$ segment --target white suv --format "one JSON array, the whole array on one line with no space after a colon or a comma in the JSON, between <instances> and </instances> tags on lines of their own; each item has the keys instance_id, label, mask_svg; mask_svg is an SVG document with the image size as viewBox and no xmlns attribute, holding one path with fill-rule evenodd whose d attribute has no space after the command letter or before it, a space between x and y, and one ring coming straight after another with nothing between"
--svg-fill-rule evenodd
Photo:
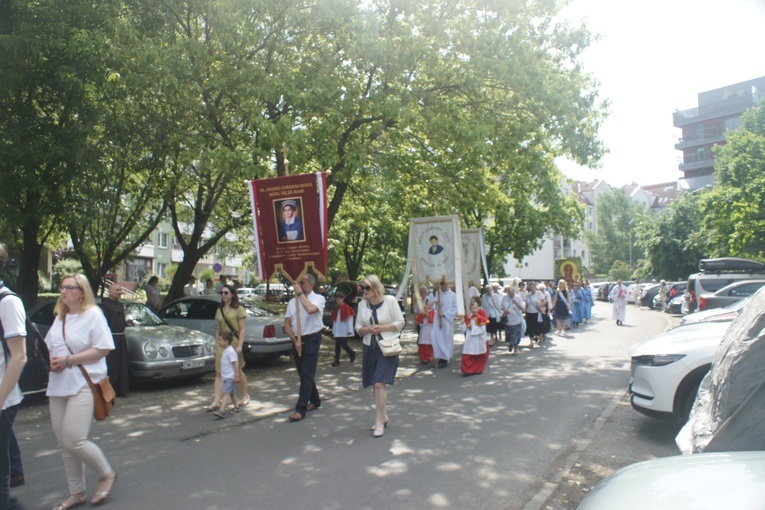
<instances>
[{"instance_id":1,"label":"white suv","mask_svg":"<svg viewBox=\"0 0 765 510\"><path fill-rule=\"evenodd\" d=\"M737 281L761 278L765 271L765 264L748 259L727 257L729 258L705 259L700 260L699 265L700 272L689 276L685 292L685 299L682 313L692 313L697 310L697 298L703 294L714 293L726 286Z\"/></svg>"},{"instance_id":2,"label":"white suv","mask_svg":"<svg viewBox=\"0 0 765 510\"><path fill-rule=\"evenodd\" d=\"M709 322L681 326L639 343L630 348L629 352L631 359L631 379L630 383L631 403L634 409L649 416L674 416L685 421L690 413L700 382L710 369L717 349L731 321L726 322Z\"/></svg>"}]
</instances>

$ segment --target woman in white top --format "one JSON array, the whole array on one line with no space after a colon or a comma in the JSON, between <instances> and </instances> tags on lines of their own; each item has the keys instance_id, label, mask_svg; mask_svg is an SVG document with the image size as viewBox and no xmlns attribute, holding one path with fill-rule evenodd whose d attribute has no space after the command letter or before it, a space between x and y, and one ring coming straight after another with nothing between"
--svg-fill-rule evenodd
<instances>
[{"instance_id":1,"label":"woman in white top","mask_svg":"<svg viewBox=\"0 0 765 510\"><path fill-rule=\"evenodd\" d=\"M363 300L358 304L356 327L357 333L363 337L362 386L366 388L373 385L376 410L375 424L372 428L374 437L381 437L389 421L386 408L387 404L387 386L394 383L399 361L399 356L383 356L377 341L386 333L399 333L405 327L405 321L395 297L385 295L384 287L377 276L371 275L362 280Z\"/></svg>"},{"instance_id":2,"label":"woman in white top","mask_svg":"<svg viewBox=\"0 0 765 510\"><path fill-rule=\"evenodd\" d=\"M95 385L107 376L106 354L114 348L113 338L101 309L95 305L94 297L88 281L83 275L73 274L64 277L60 287L60 296L54 310L56 317L45 339L50 353L50 373L47 393L49 400L52 427L61 449L68 482L70 496L54 509L65 510L85 504L87 500L84 473L87 465L99 476L99 484L90 504L99 505L107 500L117 477L100 448L87 439L93 419L94 407L94 398L88 383L78 365L82 365Z\"/></svg>"}]
</instances>

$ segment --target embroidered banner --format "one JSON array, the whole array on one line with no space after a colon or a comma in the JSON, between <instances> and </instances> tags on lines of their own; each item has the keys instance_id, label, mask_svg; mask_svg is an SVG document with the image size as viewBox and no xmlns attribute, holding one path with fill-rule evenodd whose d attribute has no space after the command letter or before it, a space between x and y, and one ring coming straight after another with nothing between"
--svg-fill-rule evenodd
<instances>
[{"instance_id":1,"label":"embroidered banner","mask_svg":"<svg viewBox=\"0 0 765 510\"><path fill-rule=\"evenodd\" d=\"M289 281L295 281L310 269L321 280L325 279L327 270L328 218L326 196L326 174L315 173L256 180L250 181L250 190L254 230L258 255L258 273L262 280L271 279L281 271Z\"/></svg>"},{"instance_id":2,"label":"embroidered banner","mask_svg":"<svg viewBox=\"0 0 765 510\"><path fill-rule=\"evenodd\" d=\"M462 264L462 244L458 216L437 217L410 219L409 252L407 271L410 266L415 289L422 285L433 286L445 280L458 296L463 295ZM457 298L458 306L458 315L464 315L464 301ZM418 298L419 293L415 292L413 297Z\"/></svg>"}]
</instances>

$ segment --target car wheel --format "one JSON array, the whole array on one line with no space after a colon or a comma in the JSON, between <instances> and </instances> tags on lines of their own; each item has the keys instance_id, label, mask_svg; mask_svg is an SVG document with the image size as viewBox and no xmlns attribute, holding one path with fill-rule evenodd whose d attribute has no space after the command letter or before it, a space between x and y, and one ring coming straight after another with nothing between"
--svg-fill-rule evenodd
<instances>
[{"instance_id":1,"label":"car wheel","mask_svg":"<svg viewBox=\"0 0 765 510\"><path fill-rule=\"evenodd\" d=\"M704 377L710 370L712 366L704 366L696 369L681 385L681 392L676 398L675 405L676 415L681 422L685 423L688 419L697 396L698 389Z\"/></svg>"}]
</instances>

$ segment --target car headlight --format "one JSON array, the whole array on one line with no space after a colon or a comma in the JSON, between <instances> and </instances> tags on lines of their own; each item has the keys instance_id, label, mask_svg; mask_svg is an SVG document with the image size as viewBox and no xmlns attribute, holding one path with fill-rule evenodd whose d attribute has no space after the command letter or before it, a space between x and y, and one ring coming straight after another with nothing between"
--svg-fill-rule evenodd
<instances>
[{"instance_id":1,"label":"car headlight","mask_svg":"<svg viewBox=\"0 0 765 510\"><path fill-rule=\"evenodd\" d=\"M205 352L209 354L213 352L215 344L215 340L211 337L205 341Z\"/></svg>"},{"instance_id":2,"label":"car headlight","mask_svg":"<svg viewBox=\"0 0 765 510\"><path fill-rule=\"evenodd\" d=\"M160 346L158 350L159 354L162 358L167 358L169 354L169 353L168 349L164 346Z\"/></svg>"},{"instance_id":3,"label":"car headlight","mask_svg":"<svg viewBox=\"0 0 765 510\"><path fill-rule=\"evenodd\" d=\"M143 348L144 352L148 358L152 359L156 359L158 354L158 350L156 346L153 344L148 342L144 344Z\"/></svg>"},{"instance_id":4,"label":"car headlight","mask_svg":"<svg viewBox=\"0 0 765 510\"><path fill-rule=\"evenodd\" d=\"M637 365L654 366L659 367L668 365L680 360L686 356L685 354L669 354L665 355L651 355L637 356L632 358L632 364Z\"/></svg>"}]
</instances>

